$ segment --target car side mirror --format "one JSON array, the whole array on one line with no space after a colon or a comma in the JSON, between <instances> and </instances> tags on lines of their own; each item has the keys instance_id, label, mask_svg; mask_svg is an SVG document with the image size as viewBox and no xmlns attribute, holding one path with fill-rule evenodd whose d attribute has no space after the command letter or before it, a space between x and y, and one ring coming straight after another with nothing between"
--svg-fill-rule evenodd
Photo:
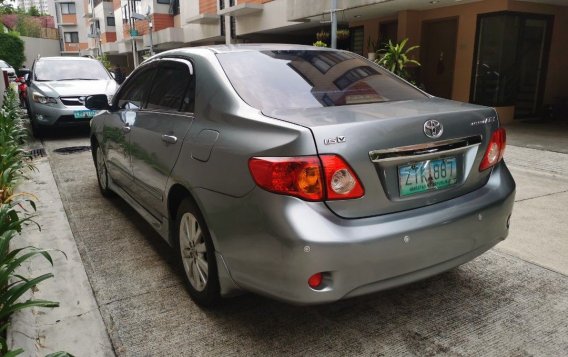
<instances>
[{"instance_id":1,"label":"car side mirror","mask_svg":"<svg viewBox=\"0 0 568 357\"><path fill-rule=\"evenodd\" d=\"M116 74L113 72L109 73L111 74L112 78L116 80Z\"/></svg>"},{"instance_id":2,"label":"car side mirror","mask_svg":"<svg viewBox=\"0 0 568 357\"><path fill-rule=\"evenodd\" d=\"M110 109L110 105L109 105L107 96L103 94L100 94L96 95L88 96L85 101L85 105L88 109L95 110L106 110Z\"/></svg>"}]
</instances>

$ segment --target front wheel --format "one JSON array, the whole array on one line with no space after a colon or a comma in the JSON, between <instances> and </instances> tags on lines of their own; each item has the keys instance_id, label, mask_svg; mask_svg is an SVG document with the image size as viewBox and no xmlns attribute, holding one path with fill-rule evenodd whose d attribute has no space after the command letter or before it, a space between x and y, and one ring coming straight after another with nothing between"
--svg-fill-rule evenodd
<instances>
[{"instance_id":1,"label":"front wheel","mask_svg":"<svg viewBox=\"0 0 568 357\"><path fill-rule=\"evenodd\" d=\"M193 203L188 198L182 201L179 207L176 219L175 232L177 240L176 244L177 258L183 270L187 288L192 299L198 304L202 306L212 306L219 302L220 298L220 291L217 267L214 248L209 233L208 229L199 211Z\"/></svg>"}]
</instances>

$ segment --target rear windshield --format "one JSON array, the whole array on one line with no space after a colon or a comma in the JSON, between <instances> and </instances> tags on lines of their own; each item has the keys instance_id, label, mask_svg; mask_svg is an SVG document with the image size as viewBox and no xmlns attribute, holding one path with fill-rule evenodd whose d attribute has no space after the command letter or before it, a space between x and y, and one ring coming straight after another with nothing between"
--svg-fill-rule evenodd
<instances>
[{"instance_id":1,"label":"rear windshield","mask_svg":"<svg viewBox=\"0 0 568 357\"><path fill-rule=\"evenodd\" d=\"M375 64L349 52L312 50L292 51L283 51L238 52L217 54L219 60L231 83L242 99L250 105L261 110L308 108L383 102L426 98L423 93L400 80Z\"/></svg>"},{"instance_id":2,"label":"rear windshield","mask_svg":"<svg viewBox=\"0 0 568 357\"><path fill-rule=\"evenodd\" d=\"M111 78L100 62L93 60L46 60L36 62L34 69L34 75L36 80L41 81L80 80L108 80Z\"/></svg>"}]
</instances>

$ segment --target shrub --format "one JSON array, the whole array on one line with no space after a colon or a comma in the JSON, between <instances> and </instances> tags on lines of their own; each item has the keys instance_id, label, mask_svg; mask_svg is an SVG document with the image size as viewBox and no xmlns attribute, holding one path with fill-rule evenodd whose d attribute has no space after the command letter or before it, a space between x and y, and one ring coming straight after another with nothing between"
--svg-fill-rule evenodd
<instances>
[{"instance_id":1,"label":"shrub","mask_svg":"<svg viewBox=\"0 0 568 357\"><path fill-rule=\"evenodd\" d=\"M16 69L20 68L25 60L24 49L24 42L20 39L18 35L11 33L0 33L0 58L8 63Z\"/></svg>"},{"instance_id":2,"label":"shrub","mask_svg":"<svg viewBox=\"0 0 568 357\"><path fill-rule=\"evenodd\" d=\"M404 48L409 38L406 38L396 45L389 41L382 50L377 51L382 57L375 62L397 75L406 80L411 80L407 69L409 65L421 66L419 62L409 58L411 52L420 46L413 46L406 49Z\"/></svg>"},{"instance_id":3,"label":"shrub","mask_svg":"<svg viewBox=\"0 0 568 357\"><path fill-rule=\"evenodd\" d=\"M36 207L31 194L22 193L14 194L13 191L17 182L33 167L27 160L27 155L21 147L27 134L21 123L21 118L16 95L12 89L8 89L3 106L0 110L0 145L2 152L0 163L0 356L15 356L24 352L21 348L9 352L4 334L8 326L11 313L30 307L58 307L59 303L45 300L31 299L22 302L20 298L41 282L52 277L51 273L44 274L33 278L27 278L17 274L16 270L23 263L38 255L44 258L53 265L52 259L48 251L29 246L22 248L10 250L10 243L22 230L23 226L33 222L30 211L35 211Z\"/></svg>"}]
</instances>

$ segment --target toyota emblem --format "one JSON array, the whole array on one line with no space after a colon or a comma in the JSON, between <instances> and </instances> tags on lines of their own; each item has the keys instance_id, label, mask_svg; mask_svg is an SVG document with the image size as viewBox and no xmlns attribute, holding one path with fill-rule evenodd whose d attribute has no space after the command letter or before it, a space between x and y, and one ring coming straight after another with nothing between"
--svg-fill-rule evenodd
<instances>
[{"instance_id":1,"label":"toyota emblem","mask_svg":"<svg viewBox=\"0 0 568 357\"><path fill-rule=\"evenodd\" d=\"M443 131L443 127L441 123L436 120L429 120L424 123L424 131L425 135L431 138L438 138L442 135Z\"/></svg>"}]
</instances>

